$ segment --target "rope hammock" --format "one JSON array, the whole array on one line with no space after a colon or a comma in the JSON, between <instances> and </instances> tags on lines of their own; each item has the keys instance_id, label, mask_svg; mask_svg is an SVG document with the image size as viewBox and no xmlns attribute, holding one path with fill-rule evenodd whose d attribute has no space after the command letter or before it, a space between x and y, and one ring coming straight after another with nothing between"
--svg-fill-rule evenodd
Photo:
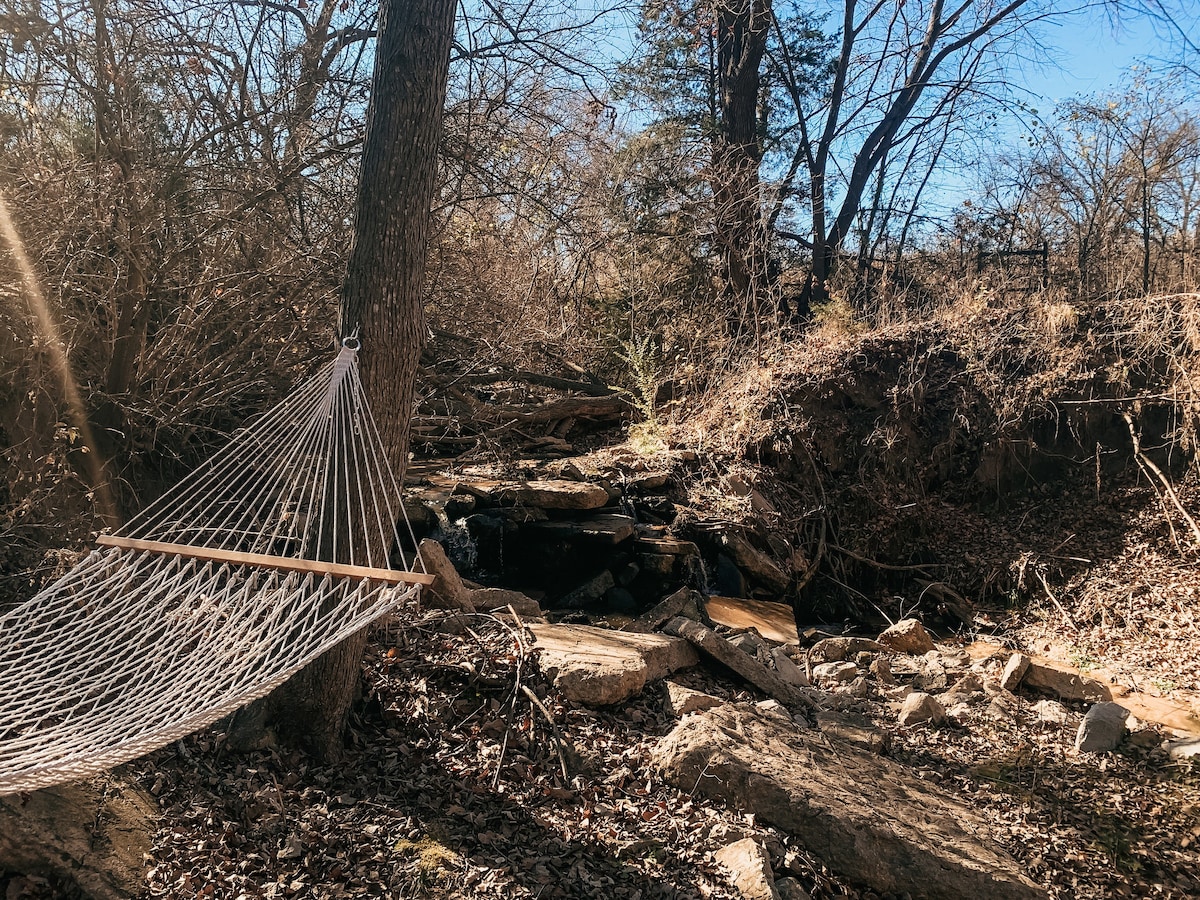
<instances>
[{"instance_id":1,"label":"rope hammock","mask_svg":"<svg viewBox=\"0 0 1200 900\"><path fill-rule=\"evenodd\" d=\"M98 774L211 724L276 687L326 651L411 597L432 577L391 567L400 522L407 528L398 485L389 466L359 378L356 341L348 340L337 356L258 421L236 433L228 446L113 535L101 536L98 547L68 573L0 619L0 795L33 790Z\"/></svg>"}]
</instances>

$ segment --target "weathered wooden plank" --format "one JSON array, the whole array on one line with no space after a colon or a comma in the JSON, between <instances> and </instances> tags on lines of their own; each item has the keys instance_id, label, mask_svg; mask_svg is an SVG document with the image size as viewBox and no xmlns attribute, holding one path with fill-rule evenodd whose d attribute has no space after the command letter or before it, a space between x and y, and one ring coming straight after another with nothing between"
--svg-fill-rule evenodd
<instances>
[{"instance_id":1,"label":"weathered wooden plank","mask_svg":"<svg viewBox=\"0 0 1200 900\"><path fill-rule=\"evenodd\" d=\"M129 538L111 535L102 535L97 538L97 545L167 554L207 561L249 565L285 571L360 578L396 583L430 585L434 577L426 574L312 560L283 557L214 548Z\"/></svg>"}]
</instances>

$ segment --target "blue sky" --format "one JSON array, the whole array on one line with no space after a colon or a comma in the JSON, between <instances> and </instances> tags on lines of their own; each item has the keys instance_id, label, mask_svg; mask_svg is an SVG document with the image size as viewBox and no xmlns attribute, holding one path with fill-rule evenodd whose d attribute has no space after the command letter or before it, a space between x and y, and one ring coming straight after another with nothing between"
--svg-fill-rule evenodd
<instances>
[{"instance_id":1,"label":"blue sky","mask_svg":"<svg viewBox=\"0 0 1200 900\"><path fill-rule=\"evenodd\" d=\"M1162 27L1145 17L1129 16L1117 22L1108 18L1103 9L1095 8L1051 19L1042 25L1043 48L1037 55L1047 61L1037 62L1027 60L1010 73L1014 82L1029 92L1024 101L1036 109L1042 122L1049 121L1057 104L1072 97L1120 92L1132 69L1139 66L1165 70L1167 61L1178 62L1181 58L1178 46L1173 49ZM941 173L925 197L927 212L946 215L963 200L975 198L978 192L976 178L980 171L976 161L960 169L949 168ZM984 150L1003 152L1021 147L1023 137L1029 134L1029 126L1015 119L999 122Z\"/></svg>"},{"instance_id":2,"label":"blue sky","mask_svg":"<svg viewBox=\"0 0 1200 900\"><path fill-rule=\"evenodd\" d=\"M1024 74L1027 87L1041 98L1047 114L1056 102L1080 94L1103 93L1117 88L1122 76L1139 63L1153 64L1170 54L1161 35L1157 34L1153 23L1144 17L1130 18L1115 23L1107 19L1102 10L1093 9L1046 23L1044 31L1049 51L1058 66L1028 66Z\"/></svg>"}]
</instances>

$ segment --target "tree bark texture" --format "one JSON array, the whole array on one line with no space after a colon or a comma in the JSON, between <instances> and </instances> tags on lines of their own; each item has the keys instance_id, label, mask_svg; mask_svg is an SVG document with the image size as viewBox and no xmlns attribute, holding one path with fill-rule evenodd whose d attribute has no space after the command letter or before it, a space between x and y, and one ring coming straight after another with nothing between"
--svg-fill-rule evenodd
<instances>
[{"instance_id":1,"label":"tree bark texture","mask_svg":"<svg viewBox=\"0 0 1200 900\"><path fill-rule=\"evenodd\" d=\"M358 192L354 240L342 296L340 331L346 337L358 330L363 383L397 480L402 481L408 455L410 418L423 332L421 299L429 231L429 213L434 195L437 153L447 85L450 48L456 4L453 0L385 0L381 7L375 68ZM268 698L265 720L283 743L299 746L322 760L339 757L350 708L358 694L366 635L362 632L326 653Z\"/></svg>"},{"instance_id":2,"label":"tree bark texture","mask_svg":"<svg viewBox=\"0 0 1200 900\"><path fill-rule=\"evenodd\" d=\"M720 122L713 149L712 184L715 212L714 230L719 244L730 309L728 318L735 333L755 324L768 288L768 259L766 232L759 201L759 167L763 156L760 135L760 70L770 28L772 0L734 0L716 5L718 84Z\"/></svg>"}]
</instances>

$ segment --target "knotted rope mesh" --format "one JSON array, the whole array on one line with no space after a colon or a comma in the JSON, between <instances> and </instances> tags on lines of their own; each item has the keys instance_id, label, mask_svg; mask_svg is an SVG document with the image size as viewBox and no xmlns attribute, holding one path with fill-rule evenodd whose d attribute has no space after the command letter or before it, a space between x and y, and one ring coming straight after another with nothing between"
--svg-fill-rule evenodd
<instances>
[{"instance_id":1,"label":"knotted rope mesh","mask_svg":"<svg viewBox=\"0 0 1200 900\"><path fill-rule=\"evenodd\" d=\"M255 423L239 431L224 449L140 514L60 579L0 619L0 794L32 790L97 774L213 723L252 700L265 695L324 652L408 599L429 579L392 566L401 528L407 530L398 485L389 467L359 379L355 348L349 347Z\"/></svg>"}]
</instances>

